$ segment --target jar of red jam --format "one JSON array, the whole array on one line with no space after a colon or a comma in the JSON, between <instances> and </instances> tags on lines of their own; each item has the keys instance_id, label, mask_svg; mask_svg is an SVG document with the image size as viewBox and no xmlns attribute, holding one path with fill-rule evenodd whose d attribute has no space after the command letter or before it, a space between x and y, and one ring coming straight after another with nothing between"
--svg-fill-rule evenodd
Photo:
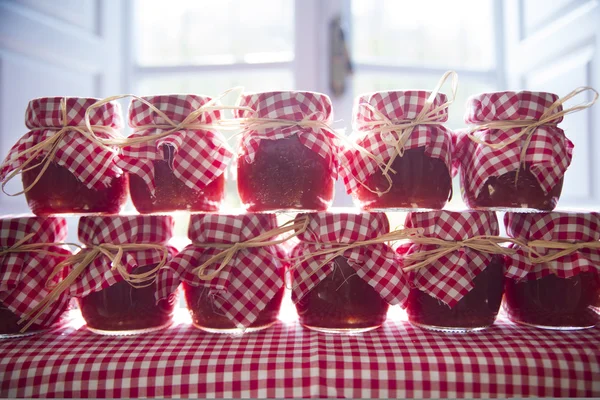
<instances>
[{"instance_id":1,"label":"jar of red jam","mask_svg":"<svg viewBox=\"0 0 600 400\"><path fill-rule=\"evenodd\" d=\"M29 206L34 214L42 216L47 215L69 213L87 213L116 214L123 208L128 196L127 177L114 161L117 152L116 147L106 146L100 141L118 138L122 125L121 106L115 102L110 102L91 110L89 114L89 120L93 133L88 132L85 122L85 111L99 99L91 98L63 97L49 97L31 100L26 111L25 122L30 131L17 142L10 151L0 169L0 180L5 183L12 178L13 174L21 172L25 196Z\"/></svg>"},{"instance_id":2,"label":"jar of red jam","mask_svg":"<svg viewBox=\"0 0 600 400\"><path fill-rule=\"evenodd\" d=\"M86 246L82 251L82 257L92 252L98 253L76 278L69 288L69 293L78 299L78 303L89 330L95 333L107 335L129 335L149 332L166 328L171 324L176 300L176 293L166 298L158 298L157 288L173 278L171 274L158 273L158 269L168 261L176 253L175 249L167 245L172 236L174 223L172 217L155 215L149 216L132 215L128 216L115 216L81 217L79 224L79 241ZM72 265L68 273L72 274L80 265L81 261ZM110 257L103 252L96 252L100 248L109 253ZM122 257L118 257L119 250L123 250Z\"/></svg>"},{"instance_id":3,"label":"jar of red jam","mask_svg":"<svg viewBox=\"0 0 600 400\"><path fill-rule=\"evenodd\" d=\"M430 103L431 92L417 90L376 92L359 96L356 100L353 113L353 133L350 138L352 145L347 146L341 156L340 169L348 194L352 195L356 204L363 210L390 209L440 209L446 204L451 194L452 133L442 124L448 120L448 100L445 94L437 94ZM406 128L407 124L413 123L425 109L430 110L440 109L424 124ZM389 163L390 168L389 172L384 172Z\"/></svg>"},{"instance_id":4,"label":"jar of red jam","mask_svg":"<svg viewBox=\"0 0 600 400\"><path fill-rule=\"evenodd\" d=\"M0 222L0 338L27 336L60 325L64 313L68 308L70 297L65 293L55 299L40 315L35 318L25 332L21 332L26 323L18 324L19 320L29 314L50 293L45 284L57 284L62 275L51 276L54 268L70 256L71 252L59 244L67 238L67 224L65 219L49 217L1 217Z\"/></svg>"},{"instance_id":5,"label":"jar of red jam","mask_svg":"<svg viewBox=\"0 0 600 400\"><path fill-rule=\"evenodd\" d=\"M453 332L465 332L485 329L494 323L500 307L503 293L505 261L503 251L496 251L489 237L497 237L499 230L497 218L493 212L473 211L454 212L446 211L432 211L421 213L408 213L405 224L406 228L422 229L422 236L411 239L397 249L404 272L409 271L411 288L406 307L409 323L426 329Z\"/></svg>"},{"instance_id":6,"label":"jar of red jam","mask_svg":"<svg viewBox=\"0 0 600 400\"><path fill-rule=\"evenodd\" d=\"M598 244L600 239L600 213L572 213L553 212L549 213L507 213L504 220L508 234L524 245L515 244L511 246L517 251L507 258L507 267L504 306L509 317L514 322L546 329L566 330L590 328L599 323L600 318L592 308L600 296L600 249ZM529 246L531 250L522 246Z\"/></svg>"},{"instance_id":7,"label":"jar of red jam","mask_svg":"<svg viewBox=\"0 0 600 400\"><path fill-rule=\"evenodd\" d=\"M456 163L460 166L461 186L464 201L469 208L498 209L553 210L556 206L562 190L564 174L571 163L573 144L565 135L563 130L556 125L563 120L562 115L538 126L529 126L541 119L557 114L563 110L562 105L555 105L559 97L553 93L522 91L520 92L505 92L483 93L472 97L468 100L465 122L480 127L471 134L466 131L458 134L455 156Z\"/></svg>"},{"instance_id":8,"label":"jar of red jam","mask_svg":"<svg viewBox=\"0 0 600 400\"><path fill-rule=\"evenodd\" d=\"M221 118L220 111L212 109L201 111L203 107L213 100L209 97L189 94L172 94L146 97L132 100L129 110L129 124L134 130L118 158L117 165L129 173L131 197L134 205L140 213L154 213L184 210L195 212L211 212L218 211L225 196L225 171L232 156L225 139L211 126ZM150 105L162 112L157 113ZM157 135L166 135L153 139Z\"/></svg>"},{"instance_id":9,"label":"jar of red jam","mask_svg":"<svg viewBox=\"0 0 600 400\"><path fill-rule=\"evenodd\" d=\"M277 228L276 216L272 214L246 214L242 215L226 214L191 215L188 235L192 243L180 252L167 266L179 279L161 289L161 296L166 297L175 290L180 280L188 307L192 317L193 325L202 330L217 333L239 333L256 331L268 328L277 321L284 293L285 253L282 247L275 244L262 246L259 244L276 239L274 235L269 237L269 232ZM251 248L245 245L255 241Z\"/></svg>"},{"instance_id":10,"label":"jar of red jam","mask_svg":"<svg viewBox=\"0 0 600 400\"><path fill-rule=\"evenodd\" d=\"M332 106L329 97L321 93L288 91L247 94L241 96L239 105L247 109L234 111L237 117L242 118L244 129L241 135L240 149L237 160L238 191L243 205L248 211L255 212L283 210L325 210L332 204L334 192L334 183L337 178L337 143L335 134L329 126L332 120Z\"/></svg>"},{"instance_id":11,"label":"jar of red jam","mask_svg":"<svg viewBox=\"0 0 600 400\"><path fill-rule=\"evenodd\" d=\"M409 289L394 252L388 245L376 239L389 232L389 223L384 213L359 214L322 212L311 214L301 214L296 217L296 221L308 218L307 230L298 235L300 242L291 250L292 299L296 306L301 324L310 329L330 333L351 333L368 331L380 327L385 321L389 305L401 304L405 301ZM369 242L366 244L356 246L357 242Z\"/></svg>"}]
</instances>

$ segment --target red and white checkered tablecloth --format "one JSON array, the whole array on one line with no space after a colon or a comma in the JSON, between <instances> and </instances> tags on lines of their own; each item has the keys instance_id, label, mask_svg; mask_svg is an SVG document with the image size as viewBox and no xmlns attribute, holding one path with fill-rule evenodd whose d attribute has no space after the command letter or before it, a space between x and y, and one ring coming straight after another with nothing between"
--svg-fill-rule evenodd
<instances>
[{"instance_id":1,"label":"red and white checkered tablecloth","mask_svg":"<svg viewBox=\"0 0 600 400\"><path fill-rule=\"evenodd\" d=\"M600 328L585 331L555 332L517 326L501 317L493 328L479 333L453 335L423 331L400 319L388 320L382 329L355 336L332 336L304 330L295 322L279 322L272 329L243 336L232 336L204 333L193 328L183 317L170 329L136 337L103 337L92 334L79 323L37 336L0 342L0 397L258 397L443 397L600 396Z\"/></svg>"}]
</instances>

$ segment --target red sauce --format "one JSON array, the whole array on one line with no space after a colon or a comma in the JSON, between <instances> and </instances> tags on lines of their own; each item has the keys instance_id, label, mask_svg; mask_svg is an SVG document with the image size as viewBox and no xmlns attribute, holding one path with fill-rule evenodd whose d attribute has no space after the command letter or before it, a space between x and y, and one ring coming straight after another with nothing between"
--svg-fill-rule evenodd
<instances>
[{"instance_id":1,"label":"red sauce","mask_svg":"<svg viewBox=\"0 0 600 400\"><path fill-rule=\"evenodd\" d=\"M102 331L113 331L117 332L142 330L161 327L171 323L177 296L173 296L155 303L155 284L142 288L135 288L125 281L121 281L111 286L91 294L78 300L80 309L88 327L94 329ZM156 265L150 265L136 268L132 273L141 273L151 270Z\"/></svg>"},{"instance_id":2,"label":"red sauce","mask_svg":"<svg viewBox=\"0 0 600 400\"><path fill-rule=\"evenodd\" d=\"M248 211L254 212L293 209L321 211L326 210L330 205L333 199L334 183L332 172L325 159L302 144L296 135L287 138L275 140L261 140L254 162L250 163L245 161L245 151L238 157L238 191L243 204Z\"/></svg>"},{"instance_id":3,"label":"red sauce","mask_svg":"<svg viewBox=\"0 0 600 400\"><path fill-rule=\"evenodd\" d=\"M141 213L149 213L166 212L180 210L186 210L194 212L211 212L218 211L225 196L225 179L223 173L200 191L193 190L187 186L180 180L176 178L169 164L169 157L165 157L165 160L154 161L155 183L155 197L152 197L150 191L142 178L134 174L129 174L131 198L136 209ZM168 155L168 146L165 146L165 154Z\"/></svg>"},{"instance_id":4,"label":"red sauce","mask_svg":"<svg viewBox=\"0 0 600 400\"><path fill-rule=\"evenodd\" d=\"M360 330L379 327L385 322L389 304L366 282L356 275L356 271L348 264L346 259L338 256L335 260L335 269L325 279L320 282L295 305L302 325L318 329L329 330Z\"/></svg>"},{"instance_id":5,"label":"red sauce","mask_svg":"<svg viewBox=\"0 0 600 400\"><path fill-rule=\"evenodd\" d=\"M509 172L497 177L490 177L486 182L478 197L476 199L473 192L465 192L465 202L469 208L525 208L548 211L553 210L556 206L562 190L563 181L562 178L559 182L549 193L545 194L538 182L532 173L531 173L528 168L520 170L517 185L515 183L516 171Z\"/></svg>"},{"instance_id":6,"label":"red sauce","mask_svg":"<svg viewBox=\"0 0 600 400\"><path fill-rule=\"evenodd\" d=\"M450 174L445 164L442 160L429 157L425 155L425 151L423 147L406 150L403 157L397 157L392 164L392 168L396 173L390 173L393 183L390 191L380 197L361 185L353 196L363 210L387 208L407 208L442 209L450 197L452 187ZM389 183L380 170L369 177L364 183L370 188L374 190L384 191L389 187Z\"/></svg>"},{"instance_id":7,"label":"red sauce","mask_svg":"<svg viewBox=\"0 0 600 400\"><path fill-rule=\"evenodd\" d=\"M0 301L0 335L16 335L21 333L20 331L26 323L19 325L18 322L21 318L6 307ZM48 328L37 324L32 324L25 333L33 332L41 330Z\"/></svg>"},{"instance_id":8,"label":"red sauce","mask_svg":"<svg viewBox=\"0 0 600 400\"><path fill-rule=\"evenodd\" d=\"M188 309L192 317L193 324L198 327L205 328L212 330L228 330L237 329L237 326L232 321L216 308L213 298L209 295L210 291L208 288L201 286L195 287L183 281L182 285ZM277 321L285 290L283 286L282 287L259 314L257 318L248 328L254 328L267 327Z\"/></svg>"},{"instance_id":9,"label":"red sauce","mask_svg":"<svg viewBox=\"0 0 600 400\"><path fill-rule=\"evenodd\" d=\"M488 327L494 323L500 307L503 293L504 269L504 258L495 255L488 267L477 275L473 280L474 288L469 292L452 308L437 299L418 289L412 289L409 295L406 310L410 322L426 328L431 328L466 330Z\"/></svg>"},{"instance_id":10,"label":"red sauce","mask_svg":"<svg viewBox=\"0 0 600 400\"><path fill-rule=\"evenodd\" d=\"M128 180L126 175L112 179L111 183L106 189L98 190L90 189L80 181L66 168L55 163L50 163L47 169L36 184L25 194L29 207L35 215L42 216L67 213L85 213L118 214L126 203L128 195ZM41 165L29 171L23 172L22 177L24 187L28 186L35 181L36 177L42 169Z\"/></svg>"},{"instance_id":11,"label":"red sauce","mask_svg":"<svg viewBox=\"0 0 600 400\"><path fill-rule=\"evenodd\" d=\"M590 308L600 297L600 278L596 272L584 272L568 279L560 278L553 274L548 275L540 279L534 280L525 280L518 282L512 279L507 279L505 290L505 308L511 321L524 323L542 327L565 327L578 328L590 327L600 322L599 316Z\"/></svg>"}]
</instances>

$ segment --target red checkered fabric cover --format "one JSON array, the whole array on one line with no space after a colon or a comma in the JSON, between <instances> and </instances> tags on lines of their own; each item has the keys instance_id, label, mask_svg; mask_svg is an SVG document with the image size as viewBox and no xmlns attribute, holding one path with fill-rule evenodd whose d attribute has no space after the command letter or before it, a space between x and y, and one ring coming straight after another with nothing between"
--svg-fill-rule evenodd
<instances>
[{"instance_id":1,"label":"red checkered fabric cover","mask_svg":"<svg viewBox=\"0 0 600 400\"><path fill-rule=\"evenodd\" d=\"M548 213L505 213L504 221L508 235L526 242L537 240L565 242L571 243L596 241L600 240L600 213L571 213L552 212ZM570 278L582 272L595 271L600 271L600 249L585 248L546 263L533 264L528 257L529 252L517 245L511 244L510 246L516 249L516 254L507 257L507 265L506 276L516 280L536 280L554 272L559 278ZM543 255L554 254L557 250L537 248L533 249Z\"/></svg>"},{"instance_id":2,"label":"red checkered fabric cover","mask_svg":"<svg viewBox=\"0 0 600 400\"><path fill-rule=\"evenodd\" d=\"M236 252L225 268L213 280L202 280L192 271L214 256L226 250L222 248L198 247L194 243L208 244L213 243L227 244L247 241L277 227L276 215L272 214L249 214L237 215L215 214L191 215L188 237L194 242L181 251L166 267L183 281L193 286L202 286L208 289L216 307L240 328L248 327L255 321L267 304L283 286L283 273L285 254L282 247L277 245L242 249ZM170 286L166 285L160 287L160 296L165 297L174 292L178 282ZM209 274L220 268L222 259L207 267L205 273Z\"/></svg>"},{"instance_id":3,"label":"red checkered fabric cover","mask_svg":"<svg viewBox=\"0 0 600 400\"><path fill-rule=\"evenodd\" d=\"M394 124L405 123L415 119L422 110L431 92L418 90L409 91L394 91L378 92L362 95L356 98L353 113L353 133L349 139L375 156L386 162L396 153L396 148L384 142L382 136L397 139L400 132L396 131L382 134L372 132L372 127L365 124L380 120L380 126L386 126L387 121L383 121L370 107L380 112ZM452 143L452 132L442 125L417 125L413 130L404 146L405 150L421 147L425 147L425 156L442 160L451 171ZM368 177L380 170L378 163L371 158L365 156L352 146L348 145L340 155L340 173L349 194L357 190L361 182L366 181ZM432 108L438 107L448 101L445 94L438 94L434 100ZM447 108L440 111L436 120L445 123L448 119L448 112Z\"/></svg>"},{"instance_id":4,"label":"red checkered fabric cover","mask_svg":"<svg viewBox=\"0 0 600 400\"><path fill-rule=\"evenodd\" d=\"M50 245L41 249L60 255L31 252L17 252L0 255L0 302L14 313L22 317L38 305L49 293L45 286L49 277L55 266L71 255L70 251L58 245ZM5 218L0 219L0 251L12 247L29 234L36 233L22 244L46 243L61 243L67 238L67 224L64 218L23 217L19 218ZM68 306L70 298L67 294L63 294L33 322L38 325L47 326L57 321ZM60 276L56 276L51 282L56 284L59 280Z\"/></svg>"},{"instance_id":5,"label":"red checkered fabric cover","mask_svg":"<svg viewBox=\"0 0 600 400\"><path fill-rule=\"evenodd\" d=\"M332 123L333 117L332 105L329 97L323 94L313 92L291 91L272 92L245 94L240 97L239 106L249 108L253 110L234 110L234 115L239 118L253 118L286 120L298 122L305 120L318 121L328 125ZM303 127L291 125L293 126L274 127L258 131L252 130L244 130L241 136L241 153L249 163L253 162L261 140L273 140L282 139L297 135L302 144L318 154L327 161L334 174L334 178L337 178L338 159L338 151L339 145L337 137L333 131L324 127Z\"/></svg>"},{"instance_id":6,"label":"red checkered fabric cover","mask_svg":"<svg viewBox=\"0 0 600 400\"><path fill-rule=\"evenodd\" d=\"M489 178L493 176L500 176L519 169L521 150L527 139L525 135L519 140L501 149L495 150L488 146L475 143L464 132L458 135L454 156L455 170L461 166L461 183L463 190L478 196ZM473 124L497 121L538 120L559 97L552 93L521 91L522 92L505 92L485 93L473 96L468 100L465 122ZM532 135L524 160L546 194L558 184L570 164L574 145L564 134L563 130L553 124L546 124L537 128ZM475 136L488 143L499 143L509 140L514 135L519 133L523 128L516 128L507 130L485 129L476 131ZM553 113L561 112L563 108L559 106L553 110ZM555 124L563 121L561 117L552 122Z\"/></svg>"},{"instance_id":7,"label":"red checkered fabric cover","mask_svg":"<svg viewBox=\"0 0 600 400\"><path fill-rule=\"evenodd\" d=\"M114 164L116 152L112 152L92 142L77 131L67 131L57 145L58 149L53 162L66 168L90 189L101 190L108 186L112 179L122 175L122 170ZM55 134L62 128L64 123L60 106L62 97L37 98L30 101L26 111L25 122L30 131L21 138L11 149L4 162L0 171L0 179L5 179L12 171L20 166L29 158L30 154L23 155L18 158L19 153L31 148ZM122 127L121 106L115 102L111 102L90 111L90 125L95 126L101 126L114 129L114 134L98 130L93 132L97 137L107 139L115 136ZM99 100L92 98L86 98L66 97L67 125L85 128L84 118L86 110ZM42 152L40 158L46 153ZM28 166L36 165L33 163Z\"/></svg>"},{"instance_id":8,"label":"red checkered fabric cover","mask_svg":"<svg viewBox=\"0 0 600 400\"><path fill-rule=\"evenodd\" d=\"M442 257L428 265L410 272L410 279L411 285L452 307L458 303L473 287L473 279L488 266L493 256L487 253L477 251L463 246L461 249ZM475 236L486 235L498 236L499 232L498 222L494 212L473 211L453 212L448 211L432 211L428 212L411 212L406 216L405 228L424 228L424 237L430 237L450 241L461 241ZM398 247L397 251L401 258L414 253L429 251L438 248L438 245L406 243Z\"/></svg>"},{"instance_id":9,"label":"red checkered fabric cover","mask_svg":"<svg viewBox=\"0 0 600 400\"><path fill-rule=\"evenodd\" d=\"M124 147L117 159L117 165L129 173L140 176L146 183L151 193L155 193L154 172L154 161L164 160L169 162L175 176L192 190L202 190L224 172L232 156L229 146L223 136L215 130L205 129L180 129L160 139ZM142 98L162 112L175 123L182 123L189 114L211 101L210 97L194 95L173 94L147 97ZM129 125L135 129L150 125L169 125L166 121L146 104L137 99L133 99L129 109ZM200 114L191 124L213 124L221 118L220 110L210 110ZM155 135L171 129L148 128L139 130L129 137L132 138ZM172 147L172 155L169 151L169 159L165 159L164 146Z\"/></svg>"},{"instance_id":10,"label":"red checkered fabric cover","mask_svg":"<svg viewBox=\"0 0 600 400\"><path fill-rule=\"evenodd\" d=\"M386 215L382 213L368 213L360 214L319 212L321 213L298 214L296 221L306 216L309 220L307 230L298 236L300 243L291 250L291 259L311 254L321 249L331 248L340 243L347 244L376 238L389 232L390 228ZM357 247L344 251L343 256L351 267L355 269L357 275L371 286L391 305L404 304L409 292L408 281L399 266L399 262L393 250L387 245L383 243ZM295 304L300 300L335 269L335 262L332 261L322 267L319 266L331 255L320 255L295 264L292 260L292 299Z\"/></svg>"},{"instance_id":11,"label":"red checkered fabric cover","mask_svg":"<svg viewBox=\"0 0 600 400\"><path fill-rule=\"evenodd\" d=\"M169 259L176 254L176 250L166 244L172 236L174 222L171 216L145 215L133 215L129 216L85 216L80 218L78 232L80 242L89 247L105 243L116 244L132 244L136 243L151 244L161 244L167 246L170 255ZM111 260L105 256L100 255L91 263L69 288L71 296L81 298L93 292L99 291L123 280L123 278L116 269L112 270ZM163 259L163 251L155 249L146 249L135 251L125 251L121 261L130 273L138 267L157 264ZM157 285L167 285L176 279L171 275L162 273L157 275ZM86 251L85 247L82 251Z\"/></svg>"}]
</instances>

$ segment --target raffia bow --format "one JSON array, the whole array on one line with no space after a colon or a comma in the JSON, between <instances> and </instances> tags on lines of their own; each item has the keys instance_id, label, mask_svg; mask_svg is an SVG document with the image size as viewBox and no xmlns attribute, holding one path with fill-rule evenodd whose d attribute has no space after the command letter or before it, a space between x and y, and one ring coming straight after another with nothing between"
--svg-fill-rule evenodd
<instances>
[{"instance_id":1,"label":"raffia bow","mask_svg":"<svg viewBox=\"0 0 600 400\"><path fill-rule=\"evenodd\" d=\"M13 253L36 253L49 255L52 256L63 257L66 255L63 253L57 253L44 249L51 246L61 246L65 245L77 247L81 247L74 243L59 243L55 242L45 243L37 243L25 244L28 240L32 238L36 233L34 232L28 235L27 235L21 239L12 246L4 248L0 248L0 257Z\"/></svg>"},{"instance_id":2,"label":"raffia bow","mask_svg":"<svg viewBox=\"0 0 600 400\"><path fill-rule=\"evenodd\" d=\"M30 191L39 181L51 163L54 159L59 148L58 146L66 133L71 131L75 131L86 137L90 141L108 151L115 152L115 149L110 146L111 142L115 141L118 136L115 129L106 126L96 125L90 125L89 116L86 111L86 118L85 125L72 126L68 125L67 115L66 98L62 98L60 102L60 111L63 124L61 128L55 127L36 127L31 130L39 131L58 130L55 134L49 137L29 148L18 153L14 158L17 159L25 155L29 155L26 161L16 168L6 177L2 181L1 187L3 192L9 196L16 196ZM21 191L16 193L7 193L5 190L5 185L18 175L36 168L41 165L44 165L32 183ZM103 139L98 137L93 133L97 131L106 133L114 139L111 140ZM41 161L32 166L28 166L43 152L45 152ZM8 160L0 166L0 170L12 161Z\"/></svg>"},{"instance_id":3,"label":"raffia bow","mask_svg":"<svg viewBox=\"0 0 600 400\"><path fill-rule=\"evenodd\" d=\"M525 142L522 146L519 161L519 168L516 173L515 180L515 186L517 183L520 170L525 164L525 156L534 134L537 128L544 125L557 126L556 120L569 114L589 108L598 100L599 94L595 89L586 86L577 88L565 96L555 101L542 115L538 120L518 120L496 121L477 123L466 133L469 139L479 144L487 146L495 150L500 150L512 144L525 137ZM524 128L509 139L498 143L490 143L475 136L475 131L486 130L509 130L519 128ZM553 112L569 100L581 93L591 90L595 95L592 101L574 106L555 113Z\"/></svg>"},{"instance_id":4,"label":"raffia bow","mask_svg":"<svg viewBox=\"0 0 600 400\"><path fill-rule=\"evenodd\" d=\"M376 189L372 189L362 181L356 181L362 186L371 192L380 196L389 192L393 186L393 182L390 173L396 173L391 166L397 157L403 157L406 143L409 139L415 127L422 125L443 125L438 114L448 107L455 101L458 84L458 74L454 71L447 71L442 77L428 98L419 114L412 120L393 121L370 104L366 103L359 104L358 107L362 107L368 109L375 117L374 121L361 122L360 127L365 129L369 134L380 134L383 142L390 146L394 147L395 151L387 162L381 157L373 154L356 143L352 140L352 146L362 154L376 161L383 175L388 182L388 188L384 191L380 191ZM452 94L452 98L439 106L433 107L434 101L441 88L450 76L452 76L451 86Z\"/></svg>"},{"instance_id":5,"label":"raffia bow","mask_svg":"<svg viewBox=\"0 0 600 400\"><path fill-rule=\"evenodd\" d=\"M461 241L448 241L436 238L421 236L410 238L411 243L417 244L434 245L439 246L435 249L412 253L404 257L405 263L410 264L402 269L407 272L419 269L427 266L441 258L449 254L462 248L469 248L478 251L490 254L511 255L517 251L515 249L500 246L500 244L509 242L523 245L522 243L514 239L504 237L480 235Z\"/></svg>"},{"instance_id":6,"label":"raffia bow","mask_svg":"<svg viewBox=\"0 0 600 400\"><path fill-rule=\"evenodd\" d=\"M199 278L204 281L211 280L218 276L221 272L238 252L245 249L271 246L280 244L303 233L307 228L309 220L306 217L300 220L292 220L276 228L263 233L253 238L243 242L231 243L192 243L197 247L223 249L225 250L213 256L201 265L192 271ZM220 261L221 260L219 267L212 272L206 273L207 268ZM270 239L291 231L295 233L280 239Z\"/></svg>"},{"instance_id":7,"label":"raffia bow","mask_svg":"<svg viewBox=\"0 0 600 400\"><path fill-rule=\"evenodd\" d=\"M48 287L53 289L39 304L25 315L19 322L19 325L27 320L30 320L20 331L25 332L44 311L66 290L70 287L73 283L96 258L103 256L111 260L112 270L116 270L132 287L137 288L147 287L153 284L156 278L157 273L166 263L170 252L166 246L157 244L123 244L119 245L106 243L86 248L58 264L48 278L47 284L67 266L74 266L73 270L63 279L58 284ZM132 274L128 272L122 261L123 256L125 251L140 251L150 249L163 251L163 256L160 262L153 268L146 272L138 274Z\"/></svg>"},{"instance_id":8,"label":"raffia bow","mask_svg":"<svg viewBox=\"0 0 600 400\"><path fill-rule=\"evenodd\" d=\"M553 261L582 249L593 249L600 250L600 241L583 242L575 243L551 241L539 240L529 241L524 247L528 252L528 259L534 264L539 264ZM537 248L542 248L556 250L560 250L546 255L543 255L534 249ZM600 269L600 264L595 267Z\"/></svg>"}]
</instances>

